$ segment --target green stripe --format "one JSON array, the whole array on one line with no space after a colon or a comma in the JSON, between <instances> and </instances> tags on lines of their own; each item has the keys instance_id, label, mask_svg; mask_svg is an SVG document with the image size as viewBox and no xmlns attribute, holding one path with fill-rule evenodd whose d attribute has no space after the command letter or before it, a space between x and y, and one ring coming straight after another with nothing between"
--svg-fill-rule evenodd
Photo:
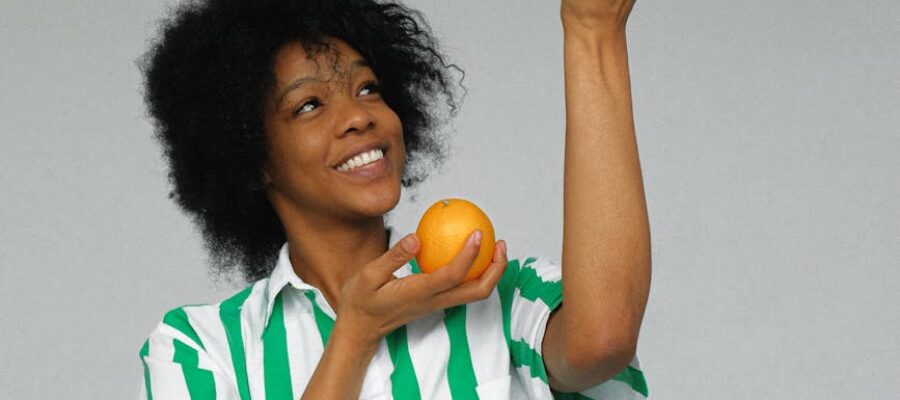
<instances>
[{"instance_id":1,"label":"green stripe","mask_svg":"<svg viewBox=\"0 0 900 400\"><path fill-rule=\"evenodd\" d=\"M313 307L314 315L317 327L324 347L326 344L333 328L334 320L326 313L321 309L315 299L315 294L312 290L304 291L304 294L310 301Z\"/></svg>"},{"instance_id":2,"label":"green stripe","mask_svg":"<svg viewBox=\"0 0 900 400\"><path fill-rule=\"evenodd\" d=\"M562 281L560 280L547 282L542 279L534 268L528 263L521 268L517 281L517 285L523 298L533 301L540 299L553 310L562 300Z\"/></svg>"},{"instance_id":3,"label":"green stripe","mask_svg":"<svg viewBox=\"0 0 900 400\"><path fill-rule=\"evenodd\" d=\"M242 400L249 400L250 397L241 325L241 309L245 301L252 291L253 285L252 285L221 303L219 313L227 338L238 386L239 393Z\"/></svg>"},{"instance_id":4,"label":"green stripe","mask_svg":"<svg viewBox=\"0 0 900 400\"><path fill-rule=\"evenodd\" d=\"M613 379L628 384L632 390L642 394L645 398L649 397L648 387L643 374L641 370L628 366L621 372L611 379Z\"/></svg>"},{"instance_id":5,"label":"green stripe","mask_svg":"<svg viewBox=\"0 0 900 400\"><path fill-rule=\"evenodd\" d=\"M527 257L522 263L522 267L529 266L538 260L534 257Z\"/></svg>"},{"instance_id":6,"label":"green stripe","mask_svg":"<svg viewBox=\"0 0 900 400\"><path fill-rule=\"evenodd\" d=\"M421 273L421 271L419 267L415 258L412 258L409 263L410 263L412 272L413 274L417 274Z\"/></svg>"},{"instance_id":7,"label":"green stripe","mask_svg":"<svg viewBox=\"0 0 900 400\"><path fill-rule=\"evenodd\" d=\"M540 379L545 383L549 384L544 362L541 354L537 352L527 343L522 340L516 340L511 343L510 350L512 362L513 366L517 368L524 366L528 366L531 377L536 377Z\"/></svg>"},{"instance_id":8,"label":"green stripe","mask_svg":"<svg viewBox=\"0 0 900 400\"><path fill-rule=\"evenodd\" d=\"M520 340L513 342L511 349L513 366L517 368L524 365L529 367L531 373L531 377L536 377L548 384L548 380L543 360L542 355L534 351L528 344ZM630 366L628 366L611 379L619 381L629 385L633 391L640 393L647 399L649 396L649 391L642 371ZM584 396L577 393L566 393L553 391L554 399L591 399L590 397Z\"/></svg>"},{"instance_id":9,"label":"green stripe","mask_svg":"<svg viewBox=\"0 0 900 400\"><path fill-rule=\"evenodd\" d=\"M290 367L288 359L287 338L284 320L282 292L276 296L266 332L263 337L263 350L264 372L265 392L267 400L291 399L293 395Z\"/></svg>"},{"instance_id":10,"label":"green stripe","mask_svg":"<svg viewBox=\"0 0 900 400\"><path fill-rule=\"evenodd\" d=\"M520 296L533 301L538 298L542 298L553 310L561 301L561 284L547 283L538 277L535 269L530 266L537 259L529 258L524 261L524 265L520 266L519 261L515 259L508 262L506 271L498 284L498 291L500 299L504 334L510 354L512 365L517 368L527 365L531 376L541 379L544 383L549 384L548 378L542 356L526 342L520 339L513 341L511 337L511 311L516 288L520 289Z\"/></svg>"},{"instance_id":11,"label":"green stripe","mask_svg":"<svg viewBox=\"0 0 900 400\"><path fill-rule=\"evenodd\" d=\"M499 296L501 304L501 308L503 327L503 331L508 348L512 347L511 338L511 318L512 298L514 293L515 283L517 277L520 269L518 259L508 260L506 269L497 286Z\"/></svg>"},{"instance_id":12,"label":"green stripe","mask_svg":"<svg viewBox=\"0 0 900 400\"><path fill-rule=\"evenodd\" d=\"M147 394L147 400L151 400L153 399L152 395L150 377L149 369L146 362L144 358L149 354L149 340L150 339L146 340L141 349L139 355L141 359L143 366L144 377L146 396Z\"/></svg>"},{"instance_id":13,"label":"green stripe","mask_svg":"<svg viewBox=\"0 0 900 400\"><path fill-rule=\"evenodd\" d=\"M177 339L173 339L174 350L173 361L181 365L188 391L192 400L197 399L215 399L216 395L215 383L212 371L199 368L199 358L197 350Z\"/></svg>"},{"instance_id":14,"label":"green stripe","mask_svg":"<svg viewBox=\"0 0 900 400\"><path fill-rule=\"evenodd\" d=\"M421 395L411 358L409 352L407 337L406 324L396 329L387 336L386 340L391 359L394 365L394 369L391 375L393 397L397 399L421 399Z\"/></svg>"},{"instance_id":15,"label":"green stripe","mask_svg":"<svg viewBox=\"0 0 900 400\"><path fill-rule=\"evenodd\" d=\"M179 307L166 313L163 319L163 323L172 327L185 335L191 339L205 351L205 348L197 333L190 324L188 316L183 307Z\"/></svg>"},{"instance_id":16,"label":"green stripe","mask_svg":"<svg viewBox=\"0 0 900 400\"><path fill-rule=\"evenodd\" d=\"M511 341L511 333L510 329L512 304L515 288L519 288L522 297L533 301L539 298L552 310L556 309L562 301L562 286L561 281L551 282L545 282L537 275L537 271L531 266L537 259L528 257L520 268L519 260L509 260L506 271L498 284L498 290L500 298L504 332L510 352L513 366L517 368L524 366L528 366L532 377L537 377L545 383L549 384L545 367L542 356L522 340ZM641 393L644 397L648 397L648 391L641 371L630 366L611 379L618 380L629 384L634 391ZM562 393L551 389L555 399L592 399L580 393Z\"/></svg>"},{"instance_id":17,"label":"green stripe","mask_svg":"<svg viewBox=\"0 0 900 400\"><path fill-rule=\"evenodd\" d=\"M519 340L512 343L511 350L514 367L518 368L524 365L529 367L531 373L531 377L536 377L548 384L548 380L543 360L542 355L536 352L524 341ZM649 397L646 383L642 372L635 368L629 366L611 379L617 380L627 384L636 392L641 393L645 398ZM555 400L584 399L591 399L590 397L577 393L570 393L558 392L554 390L553 392Z\"/></svg>"},{"instance_id":18,"label":"green stripe","mask_svg":"<svg viewBox=\"0 0 900 400\"><path fill-rule=\"evenodd\" d=\"M476 389L477 383L474 371L466 331L466 322L467 306L463 304L445 310L445 316L444 320L450 343L450 353L447 373L452 399L479 399Z\"/></svg>"}]
</instances>

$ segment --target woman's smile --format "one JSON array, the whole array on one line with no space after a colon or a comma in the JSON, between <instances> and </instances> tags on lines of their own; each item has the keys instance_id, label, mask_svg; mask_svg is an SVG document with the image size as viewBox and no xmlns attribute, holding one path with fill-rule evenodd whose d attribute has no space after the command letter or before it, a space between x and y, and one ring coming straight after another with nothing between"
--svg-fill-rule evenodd
<instances>
[{"instance_id":1,"label":"woman's smile","mask_svg":"<svg viewBox=\"0 0 900 400\"><path fill-rule=\"evenodd\" d=\"M335 168L340 174L349 178L359 181L365 181L386 176L390 166L389 161L385 156L385 151L379 149L375 149L368 152L361 153Z\"/></svg>"}]
</instances>

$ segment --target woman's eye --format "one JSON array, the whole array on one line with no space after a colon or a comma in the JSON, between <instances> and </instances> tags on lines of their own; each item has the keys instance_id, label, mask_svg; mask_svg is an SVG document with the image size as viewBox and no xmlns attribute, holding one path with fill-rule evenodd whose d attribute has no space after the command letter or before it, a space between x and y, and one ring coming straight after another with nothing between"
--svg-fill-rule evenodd
<instances>
[{"instance_id":1,"label":"woman's eye","mask_svg":"<svg viewBox=\"0 0 900 400\"><path fill-rule=\"evenodd\" d=\"M360 92L364 95L379 93L381 89L379 84L375 82L371 82L365 85L364 85Z\"/></svg>"},{"instance_id":2,"label":"woman's eye","mask_svg":"<svg viewBox=\"0 0 900 400\"><path fill-rule=\"evenodd\" d=\"M293 113L295 116L305 112L311 111L322 104L316 99L311 100L304 103L298 108Z\"/></svg>"}]
</instances>

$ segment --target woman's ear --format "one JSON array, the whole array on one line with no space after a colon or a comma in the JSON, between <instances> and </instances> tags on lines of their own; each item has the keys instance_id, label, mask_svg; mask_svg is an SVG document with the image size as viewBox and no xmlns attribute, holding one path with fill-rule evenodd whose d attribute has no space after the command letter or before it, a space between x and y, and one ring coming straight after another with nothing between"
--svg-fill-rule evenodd
<instances>
[{"instance_id":1,"label":"woman's ear","mask_svg":"<svg viewBox=\"0 0 900 400\"><path fill-rule=\"evenodd\" d=\"M265 191L271 186L273 181L266 167L259 167L259 189Z\"/></svg>"},{"instance_id":2,"label":"woman's ear","mask_svg":"<svg viewBox=\"0 0 900 400\"><path fill-rule=\"evenodd\" d=\"M259 164L258 168L260 180L263 186L268 186L272 184L272 179L269 172L271 165L271 160L265 160Z\"/></svg>"}]
</instances>

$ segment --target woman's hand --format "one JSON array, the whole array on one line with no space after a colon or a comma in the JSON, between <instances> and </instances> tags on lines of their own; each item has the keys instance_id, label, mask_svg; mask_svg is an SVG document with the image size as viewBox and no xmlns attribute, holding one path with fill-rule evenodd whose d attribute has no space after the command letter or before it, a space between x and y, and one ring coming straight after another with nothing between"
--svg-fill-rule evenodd
<instances>
[{"instance_id":1,"label":"woman's hand","mask_svg":"<svg viewBox=\"0 0 900 400\"><path fill-rule=\"evenodd\" d=\"M407 235L384 254L359 270L354 276L347 281L341 291L336 326L340 324L344 331L351 331L353 337L366 343L377 343L390 332L408 322L435 311L488 298L504 273L507 263L505 240L497 241L492 262L480 278L460 285L476 257L480 246L474 241L474 231L464 246L449 264L431 273L415 274L398 279L392 273L418 254L419 242L414 234Z\"/></svg>"},{"instance_id":2,"label":"woman's hand","mask_svg":"<svg viewBox=\"0 0 900 400\"><path fill-rule=\"evenodd\" d=\"M593 33L608 36L620 35L624 34L627 21L636 0L561 0L561 17L564 28L581 29L587 29Z\"/></svg>"}]
</instances>

